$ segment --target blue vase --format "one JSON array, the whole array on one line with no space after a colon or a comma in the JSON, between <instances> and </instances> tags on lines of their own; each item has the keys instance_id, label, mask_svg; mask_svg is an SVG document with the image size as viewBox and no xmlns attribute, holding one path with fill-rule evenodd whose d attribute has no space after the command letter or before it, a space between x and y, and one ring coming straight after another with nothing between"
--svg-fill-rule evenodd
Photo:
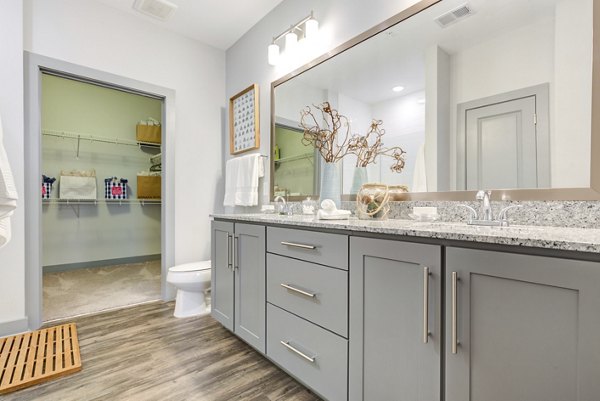
<instances>
[{"instance_id":1,"label":"blue vase","mask_svg":"<svg viewBox=\"0 0 600 401\"><path fill-rule=\"evenodd\" d=\"M362 186L364 184L368 182L368 180L367 167L355 167L353 178L352 186L351 187L350 194L357 194Z\"/></svg>"},{"instance_id":2,"label":"blue vase","mask_svg":"<svg viewBox=\"0 0 600 401\"><path fill-rule=\"evenodd\" d=\"M320 200L329 199L333 200L337 208L341 208L341 182L340 165L339 161L334 163L322 163L320 190Z\"/></svg>"}]
</instances>

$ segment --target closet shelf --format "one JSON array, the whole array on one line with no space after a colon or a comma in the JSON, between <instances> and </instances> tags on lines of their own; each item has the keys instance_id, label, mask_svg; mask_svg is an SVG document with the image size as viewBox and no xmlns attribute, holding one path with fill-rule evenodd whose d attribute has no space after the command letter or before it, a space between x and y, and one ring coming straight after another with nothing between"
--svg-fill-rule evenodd
<instances>
[{"instance_id":1,"label":"closet shelf","mask_svg":"<svg viewBox=\"0 0 600 401\"><path fill-rule=\"evenodd\" d=\"M150 142L146 142L112 137L107 137L99 136L83 133L42 129L42 135L63 138L79 140L85 140L93 142L109 143L119 145L154 147L155 148L160 148L161 144Z\"/></svg>"},{"instance_id":2,"label":"closet shelf","mask_svg":"<svg viewBox=\"0 0 600 401\"><path fill-rule=\"evenodd\" d=\"M306 159L310 161L312 164L312 159L314 155L314 153L310 152L311 153L306 153L288 157L281 158L277 160L274 160L274 163L277 164L299 160Z\"/></svg>"},{"instance_id":3,"label":"closet shelf","mask_svg":"<svg viewBox=\"0 0 600 401\"><path fill-rule=\"evenodd\" d=\"M159 199L128 199L118 200L106 199L90 200L84 199L80 200L72 199L74 200L66 199L57 199L54 198L50 199L43 199L41 204L53 204L76 205L87 205L110 204L115 204L119 205L124 204L141 204L142 206L149 205L159 205L163 202Z\"/></svg>"}]
</instances>

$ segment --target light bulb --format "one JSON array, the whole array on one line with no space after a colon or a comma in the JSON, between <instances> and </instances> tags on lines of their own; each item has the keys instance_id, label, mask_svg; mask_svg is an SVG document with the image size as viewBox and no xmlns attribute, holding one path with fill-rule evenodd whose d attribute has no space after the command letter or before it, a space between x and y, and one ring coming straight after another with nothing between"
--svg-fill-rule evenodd
<instances>
[{"instance_id":1,"label":"light bulb","mask_svg":"<svg viewBox=\"0 0 600 401\"><path fill-rule=\"evenodd\" d=\"M305 24L305 35L306 39L312 39L316 37L318 33L319 25L318 21L314 18L310 18Z\"/></svg>"},{"instance_id":2,"label":"light bulb","mask_svg":"<svg viewBox=\"0 0 600 401\"><path fill-rule=\"evenodd\" d=\"M277 65L279 61L280 54L280 50L278 45L274 43L272 43L272 44L268 46L268 63L273 66Z\"/></svg>"},{"instance_id":3,"label":"light bulb","mask_svg":"<svg viewBox=\"0 0 600 401\"><path fill-rule=\"evenodd\" d=\"M295 51L294 50L297 46L298 41L298 37L294 32L290 32L285 35L285 49L286 53L291 52Z\"/></svg>"}]
</instances>

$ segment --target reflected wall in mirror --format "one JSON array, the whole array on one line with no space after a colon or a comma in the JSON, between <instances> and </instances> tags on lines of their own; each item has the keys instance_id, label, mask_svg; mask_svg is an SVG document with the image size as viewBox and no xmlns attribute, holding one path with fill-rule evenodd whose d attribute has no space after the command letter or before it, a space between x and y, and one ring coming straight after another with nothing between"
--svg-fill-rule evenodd
<instances>
[{"instance_id":1,"label":"reflected wall in mirror","mask_svg":"<svg viewBox=\"0 0 600 401\"><path fill-rule=\"evenodd\" d=\"M382 120L386 133L383 139L386 147L401 146L406 152L406 166L400 174L389 169L392 160L381 159L367 168L368 181L407 186L411 192L459 191L479 189L558 188L590 188L591 153L593 12L594 0L447 0L443 0L317 65L273 84L273 117L276 121L285 120L288 127L298 129L301 109L327 101L350 121L352 133L365 134L373 119ZM342 194L351 194L357 158L350 155L343 159ZM288 194L302 192L289 181L284 184ZM271 147L281 146L275 133ZM313 190L318 189L317 178L312 180ZM278 175L275 164L275 182L282 182ZM307 186L298 179L298 188ZM317 167L312 176L319 177Z\"/></svg>"},{"instance_id":2,"label":"reflected wall in mirror","mask_svg":"<svg viewBox=\"0 0 600 401\"><path fill-rule=\"evenodd\" d=\"M273 148L274 182L273 196L296 197L301 197L314 196L318 191L316 187L318 180L318 168L315 168L315 152L302 144L301 139L303 135L303 131L290 122L280 121L275 125L275 144Z\"/></svg>"}]
</instances>

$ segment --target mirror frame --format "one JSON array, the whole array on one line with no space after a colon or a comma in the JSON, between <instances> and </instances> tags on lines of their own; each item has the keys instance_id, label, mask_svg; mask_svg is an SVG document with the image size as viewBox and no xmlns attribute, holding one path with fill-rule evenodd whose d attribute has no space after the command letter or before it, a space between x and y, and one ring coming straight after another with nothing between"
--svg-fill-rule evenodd
<instances>
[{"instance_id":1,"label":"mirror frame","mask_svg":"<svg viewBox=\"0 0 600 401\"><path fill-rule=\"evenodd\" d=\"M593 0L593 41L591 131L591 143L590 184L589 188L557 188L535 189L492 189L492 200L516 200L520 201L529 200L557 200L561 201L572 200L600 200L600 0ZM272 156L275 137L275 88L291 79L378 34L443 0L422 0L410 7L315 59L278 79L271 83L271 103L270 107L271 123L271 134L270 152ZM446 192L409 192L394 200L401 201L461 201L474 200L476 191L448 191ZM273 202L274 184L274 164L271 160L270 167L270 198ZM355 200L357 195L342 195L342 200ZM289 197L291 201L304 199L302 197Z\"/></svg>"}]
</instances>

